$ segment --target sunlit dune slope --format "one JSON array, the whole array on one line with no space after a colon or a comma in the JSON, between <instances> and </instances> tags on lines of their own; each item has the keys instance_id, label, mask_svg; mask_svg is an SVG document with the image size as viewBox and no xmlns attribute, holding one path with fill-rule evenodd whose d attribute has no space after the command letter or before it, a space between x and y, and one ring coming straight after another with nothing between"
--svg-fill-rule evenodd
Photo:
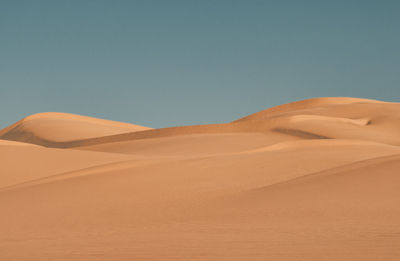
<instances>
[{"instance_id":1,"label":"sunlit dune slope","mask_svg":"<svg viewBox=\"0 0 400 261\"><path fill-rule=\"evenodd\" d=\"M350 260L355 261L400 260L400 104L353 98L316 98L275 107L229 123L153 129L66 114L46 114L29 117L1 131L0 144L0 260L22 261L45 260L235 260Z\"/></svg>"},{"instance_id":2,"label":"sunlit dune slope","mask_svg":"<svg viewBox=\"0 0 400 261\"><path fill-rule=\"evenodd\" d=\"M78 141L64 145L71 147L82 147L108 143L178 136L198 134L254 133L263 133L272 136L277 136L271 132L283 134L296 139L356 139L374 141L394 145L400 145L400 113L400 104L353 98L316 98L275 107L231 123L165 128L133 133L127 133Z\"/></svg>"},{"instance_id":3,"label":"sunlit dune slope","mask_svg":"<svg viewBox=\"0 0 400 261\"><path fill-rule=\"evenodd\" d=\"M203 256L199 260L241 260L246 257L257 260L278 256L301 260L316 258L329 261L329 254L345 248L348 259L362 260L364 247L369 245L369 257L376 258L382 255L398 256L396 244L400 244L396 228L400 214L397 200L399 196L397 170L400 165L400 151L398 147L368 142L345 140L309 140L287 142L279 146L275 145L256 150L211 157L187 158L160 158L124 161L90 168L79 169L37 180L28 181L0 191L0 207L3 214L0 218L2 233L0 240L5 250L0 256L17 260L33 260L42 257L44 248L48 257L57 257L62 260L73 258L72 252L79 251L79 257L89 260L161 259L166 256L173 256L175 260L187 260L194 256ZM387 167L380 167L386 162L391 162ZM17 239L30 238L30 242ZM364 197L372 204L362 201Z\"/></svg>"},{"instance_id":4,"label":"sunlit dune slope","mask_svg":"<svg viewBox=\"0 0 400 261\"><path fill-rule=\"evenodd\" d=\"M271 108L230 123L176 127L157 129L147 129L143 127L137 127L132 131L124 129L123 134L109 133L100 136L103 127L107 129L111 126L99 126L87 128L85 122L75 122L71 125L77 127L66 135L68 139L63 137L63 132L52 131L44 125L40 124L34 135L29 132L19 131L19 124L11 130L7 128L0 133L0 138L10 140L18 140L51 147L66 148L89 146L108 143L135 140L198 134L247 133L263 133L271 131L303 139L326 138L361 139L396 145L400 144L398 133L400 129L400 117L399 113L400 104L353 98L316 98L292 103ZM90 138L84 135L85 131L93 131ZM54 128L60 125L54 122ZM45 139L40 138L50 136ZM62 128L67 130L70 128Z\"/></svg>"},{"instance_id":5,"label":"sunlit dune slope","mask_svg":"<svg viewBox=\"0 0 400 261\"><path fill-rule=\"evenodd\" d=\"M38 179L78 169L115 162L124 161L133 159L133 156L103 153L99 152L81 151L54 149L45 148L40 146L17 142L3 141L0 140L0 157L1 161L0 168L0 188L11 186L16 184Z\"/></svg>"},{"instance_id":6,"label":"sunlit dune slope","mask_svg":"<svg viewBox=\"0 0 400 261\"><path fill-rule=\"evenodd\" d=\"M0 131L0 139L19 141L37 144L56 148L58 143L68 142L72 141L117 134L131 132L146 130L151 129L146 127L131 124L112 121L77 115L65 113L48 112L31 115Z\"/></svg>"},{"instance_id":7,"label":"sunlit dune slope","mask_svg":"<svg viewBox=\"0 0 400 261\"><path fill-rule=\"evenodd\" d=\"M207 133L182 135L178 135L141 139L135 139L117 142L102 143L97 145L75 148L77 149L108 152L152 156L212 156L235 153L239 153L244 151L256 149L281 142L297 140L300 138L276 132L268 131L261 133L251 133L247 132L243 133Z\"/></svg>"},{"instance_id":8,"label":"sunlit dune slope","mask_svg":"<svg viewBox=\"0 0 400 261\"><path fill-rule=\"evenodd\" d=\"M345 105L359 103L365 103L369 104L374 103L384 103L376 100L356 98L342 97L323 97L321 98L314 98L293 102L276 106L247 116L240 119L236 120L236 122L252 120L257 120L270 117L275 116L289 112L305 110L320 107L325 107L341 105Z\"/></svg>"}]
</instances>

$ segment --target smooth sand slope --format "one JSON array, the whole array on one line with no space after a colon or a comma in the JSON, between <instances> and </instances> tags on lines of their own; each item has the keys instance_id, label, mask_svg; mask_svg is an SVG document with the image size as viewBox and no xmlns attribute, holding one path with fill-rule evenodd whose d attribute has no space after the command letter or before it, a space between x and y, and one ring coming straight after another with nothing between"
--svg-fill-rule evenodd
<instances>
[{"instance_id":1,"label":"smooth sand slope","mask_svg":"<svg viewBox=\"0 0 400 261\"><path fill-rule=\"evenodd\" d=\"M51 125L33 118L28 126L23 120L0 132L0 260L400 260L400 104L352 98L318 98L278 106L240 119L231 123L158 129L150 129L121 125L114 122L101 120L51 114Z\"/></svg>"},{"instance_id":2,"label":"smooth sand slope","mask_svg":"<svg viewBox=\"0 0 400 261\"><path fill-rule=\"evenodd\" d=\"M48 112L31 115L0 131L0 139L18 141L36 144L51 147L58 147L59 142L67 144L72 141L130 132L141 131L150 129L151 128L125 123L112 121L65 113Z\"/></svg>"}]
</instances>

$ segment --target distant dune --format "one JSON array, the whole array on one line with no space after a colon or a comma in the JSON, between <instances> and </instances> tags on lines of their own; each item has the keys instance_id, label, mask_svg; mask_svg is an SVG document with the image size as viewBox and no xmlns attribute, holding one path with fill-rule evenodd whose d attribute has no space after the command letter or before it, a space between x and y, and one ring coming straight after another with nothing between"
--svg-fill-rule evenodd
<instances>
[{"instance_id":1,"label":"distant dune","mask_svg":"<svg viewBox=\"0 0 400 261\"><path fill-rule=\"evenodd\" d=\"M31 115L0 131L0 139L19 141L31 143L51 147L57 147L57 144L62 143L67 143L73 141L98 137L123 133L147 130L151 128L131 124L106 120L83 116L65 113L48 112Z\"/></svg>"},{"instance_id":2,"label":"distant dune","mask_svg":"<svg viewBox=\"0 0 400 261\"><path fill-rule=\"evenodd\" d=\"M64 113L44 113L32 115L0 131L0 252L0 260L252 260L400 260L400 104L355 98L315 98L277 106L227 123L155 129L129 124Z\"/></svg>"}]
</instances>

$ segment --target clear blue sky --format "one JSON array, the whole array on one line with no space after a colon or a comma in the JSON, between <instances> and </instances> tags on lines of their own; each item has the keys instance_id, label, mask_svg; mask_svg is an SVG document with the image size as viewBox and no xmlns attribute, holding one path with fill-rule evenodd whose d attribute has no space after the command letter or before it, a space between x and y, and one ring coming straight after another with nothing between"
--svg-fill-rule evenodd
<instances>
[{"instance_id":1,"label":"clear blue sky","mask_svg":"<svg viewBox=\"0 0 400 261\"><path fill-rule=\"evenodd\" d=\"M46 111L61 111L157 127L224 122L282 103L318 96L346 96L370 98L400 102L400 1L338 0L325 1L247 0L236 1L220 0L145 0L141 1L129 0L58 0L40 1L0 0L0 128L30 114Z\"/></svg>"}]
</instances>

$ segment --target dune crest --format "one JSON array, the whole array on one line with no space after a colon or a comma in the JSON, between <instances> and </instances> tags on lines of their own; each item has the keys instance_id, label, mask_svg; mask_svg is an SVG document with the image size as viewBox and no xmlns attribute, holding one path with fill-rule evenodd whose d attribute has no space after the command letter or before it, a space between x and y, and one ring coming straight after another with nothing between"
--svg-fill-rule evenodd
<instances>
[{"instance_id":1,"label":"dune crest","mask_svg":"<svg viewBox=\"0 0 400 261\"><path fill-rule=\"evenodd\" d=\"M150 128L137 125L100 119L66 113L50 112L45 113L40 113L29 116L6 128L0 131L0 139L11 140L31 143L49 147L57 147L57 143L69 142L73 141L98 137L129 132L141 131L150 129Z\"/></svg>"},{"instance_id":2,"label":"dune crest","mask_svg":"<svg viewBox=\"0 0 400 261\"><path fill-rule=\"evenodd\" d=\"M244 117L237 120L235 122L245 121L249 120L253 120L272 116L277 115L288 112L319 107L331 106L347 104L362 103L383 103L380 101L368 99L355 98L343 97L322 97L320 98L312 98L304 100L289 103L276 106Z\"/></svg>"},{"instance_id":3,"label":"dune crest","mask_svg":"<svg viewBox=\"0 0 400 261\"><path fill-rule=\"evenodd\" d=\"M51 260L230 260L357 260L400 260L400 104L353 98L315 98L274 107L228 123L152 129L140 126L63 113L43 113L30 116L0 131L0 260L22 261Z\"/></svg>"}]
</instances>

